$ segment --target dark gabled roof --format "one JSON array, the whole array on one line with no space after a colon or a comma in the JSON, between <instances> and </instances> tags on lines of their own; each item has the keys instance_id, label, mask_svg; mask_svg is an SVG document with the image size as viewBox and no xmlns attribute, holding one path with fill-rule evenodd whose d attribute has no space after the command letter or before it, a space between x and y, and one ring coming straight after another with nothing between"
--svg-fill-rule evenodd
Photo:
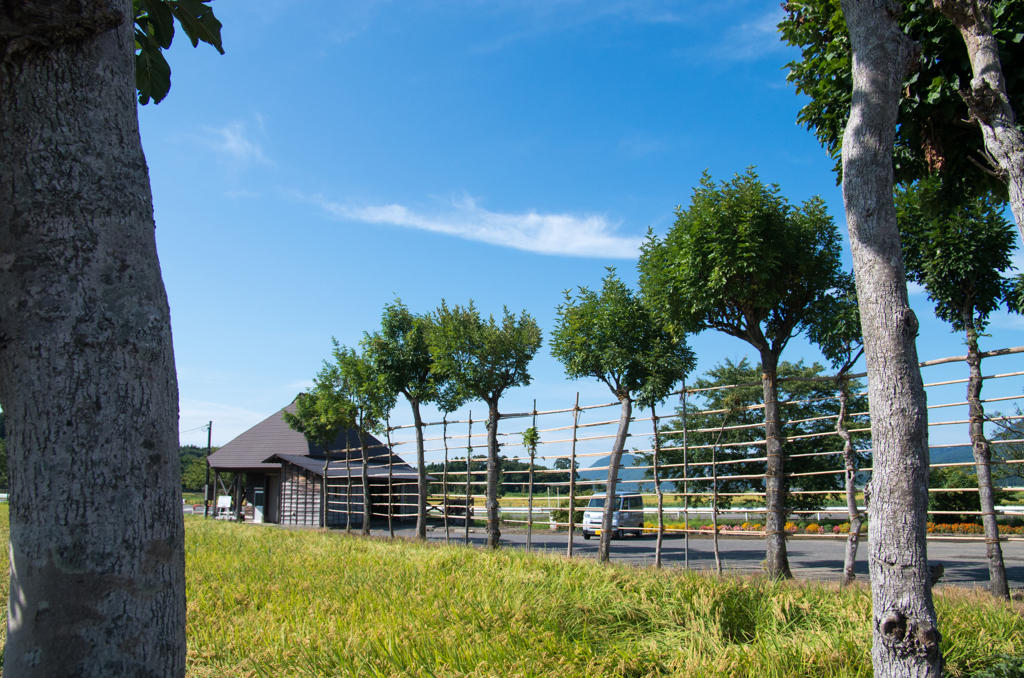
<instances>
[{"instance_id":1,"label":"dark gabled roof","mask_svg":"<svg viewBox=\"0 0 1024 678\"><path fill-rule=\"evenodd\" d=\"M282 455L278 454L266 459L267 463L282 462L291 463L322 477L326 458L323 456L316 457L304 456ZM347 470L343 453L338 458L332 453L328 474L328 478L343 477L361 478L362 464L361 458L353 457L349 462ZM416 470L407 464L397 455L392 455L392 478L398 480L414 480L418 477ZM388 461L386 457L375 459L371 458L368 467L368 476L375 480L386 479L388 475ZM434 477L427 475L428 481L437 481Z\"/></svg>"},{"instance_id":2,"label":"dark gabled roof","mask_svg":"<svg viewBox=\"0 0 1024 678\"><path fill-rule=\"evenodd\" d=\"M238 436L209 456L210 467L219 471L240 472L274 472L280 469L280 463L267 463L267 459L274 455L321 457L320 467L322 471L323 448L307 441L304 435L288 427L282 417L282 412L295 412L295 402L277 412ZM358 429L353 428L340 435L330 450L332 459L345 459L346 438L352 459L360 459ZM387 448L377 439L368 433L364 435L370 456L381 454Z\"/></svg>"}]
</instances>

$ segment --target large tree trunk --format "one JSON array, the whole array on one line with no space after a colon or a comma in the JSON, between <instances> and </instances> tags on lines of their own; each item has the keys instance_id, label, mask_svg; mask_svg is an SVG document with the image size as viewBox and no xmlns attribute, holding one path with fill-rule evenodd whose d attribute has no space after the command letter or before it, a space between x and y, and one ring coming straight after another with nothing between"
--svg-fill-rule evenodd
<instances>
[{"instance_id":1,"label":"large tree trunk","mask_svg":"<svg viewBox=\"0 0 1024 678\"><path fill-rule=\"evenodd\" d=\"M487 491L486 500L487 528L487 548L498 549L500 544L498 488L499 462L498 458L499 446L497 440L497 433L499 416L497 399L487 401L489 414L488 427Z\"/></svg>"},{"instance_id":2,"label":"large tree trunk","mask_svg":"<svg viewBox=\"0 0 1024 678\"><path fill-rule=\"evenodd\" d=\"M427 517L427 500L429 485L426 477L423 426L419 407L420 403L417 399L409 398L413 413L416 439L417 469L417 485L418 489L416 537L421 540L426 540Z\"/></svg>"},{"instance_id":3,"label":"large tree trunk","mask_svg":"<svg viewBox=\"0 0 1024 678\"><path fill-rule=\"evenodd\" d=\"M1024 239L1024 134L1016 125L1015 114L1008 96L1000 59L998 42L993 35L993 22L990 0L933 0L934 6L945 14L961 33L965 41L973 73L970 89L961 90L961 94L971 113L972 117L981 127L986 149L991 158L998 166L1000 177L1007 185L1011 206L1023 243Z\"/></svg>"},{"instance_id":4,"label":"large tree trunk","mask_svg":"<svg viewBox=\"0 0 1024 678\"><path fill-rule=\"evenodd\" d=\"M770 348L760 350L762 367L762 381L765 409L766 455L767 460L765 485L766 489L766 570L771 578L792 578L788 560L785 528L786 510L785 506L783 450L780 407L778 401L777 363L779 358Z\"/></svg>"},{"instance_id":5,"label":"large tree trunk","mask_svg":"<svg viewBox=\"0 0 1024 678\"><path fill-rule=\"evenodd\" d=\"M844 442L843 454L845 471L845 482L846 496L849 524L849 530L845 550L843 574L841 582L841 588L851 584L856 580L855 566L862 520L857 501L855 481L857 472L857 462L851 435L845 425L848 405L848 381L844 378L839 378L840 397L840 407L836 427L837 432Z\"/></svg>"},{"instance_id":6,"label":"large tree trunk","mask_svg":"<svg viewBox=\"0 0 1024 678\"><path fill-rule=\"evenodd\" d=\"M978 334L974 325L972 312L965 313L968 352L967 361L970 368L970 376L967 393L969 408L970 427L973 455L975 460L982 518L986 541L990 576L990 591L994 597L1010 599L1009 588L997 526L991 467L991 454L989 442L984 434L984 408L981 401L982 378L981 367L981 358L978 348Z\"/></svg>"},{"instance_id":7,"label":"large tree trunk","mask_svg":"<svg viewBox=\"0 0 1024 678\"><path fill-rule=\"evenodd\" d=\"M873 602L873 666L878 678L940 676L942 663L926 550L928 483L927 410L915 343L919 323L909 306L893 194L893 143L898 106L905 74L916 53L916 46L895 24L899 6L890 0L842 0L842 7L850 33L853 58L853 92L851 112L843 142L843 191L857 286L868 374L874 462L869 509L871 590Z\"/></svg>"},{"instance_id":8,"label":"large tree trunk","mask_svg":"<svg viewBox=\"0 0 1024 678\"><path fill-rule=\"evenodd\" d=\"M168 306L157 259L150 187L137 124L131 1L46 3L9 0L0 9L0 259L0 400L6 417L10 491L10 582L4 674L17 677L110 676L183 676L185 669L185 596L183 530L177 431L177 393Z\"/></svg>"},{"instance_id":9,"label":"large tree trunk","mask_svg":"<svg viewBox=\"0 0 1024 678\"><path fill-rule=\"evenodd\" d=\"M615 492L616 492L617 476L628 432L632 409L632 399L627 395L619 397L622 407L619 426L613 446L609 464L607 485L602 520L602 525L598 553L598 562L608 562L610 558L610 544L612 536L613 515L616 509Z\"/></svg>"}]
</instances>

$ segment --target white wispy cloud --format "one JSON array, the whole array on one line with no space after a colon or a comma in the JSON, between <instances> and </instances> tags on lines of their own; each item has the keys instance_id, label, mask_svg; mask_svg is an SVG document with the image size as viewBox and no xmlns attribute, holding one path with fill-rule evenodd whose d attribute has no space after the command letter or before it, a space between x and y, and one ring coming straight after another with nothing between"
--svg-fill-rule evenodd
<instances>
[{"instance_id":1,"label":"white wispy cloud","mask_svg":"<svg viewBox=\"0 0 1024 678\"><path fill-rule=\"evenodd\" d=\"M329 202L317 196L311 199L336 218L372 224L380 224L414 228L526 251L551 255L632 259L637 257L642 238L616 235L616 227L601 215L543 214L533 211L517 214L492 212L478 206L472 198L467 197L451 203L447 211L436 214L421 213L398 204L358 206Z\"/></svg>"},{"instance_id":2,"label":"white wispy cloud","mask_svg":"<svg viewBox=\"0 0 1024 678\"><path fill-rule=\"evenodd\" d=\"M265 156L259 143L253 140L247 129L246 123L242 121L234 121L221 128L205 128L208 134L207 142L210 147L221 154L222 158L230 163L238 165L246 165L250 163L272 164L270 160ZM263 123L260 117L256 116L257 122L262 130Z\"/></svg>"},{"instance_id":3,"label":"white wispy cloud","mask_svg":"<svg viewBox=\"0 0 1024 678\"><path fill-rule=\"evenodd\" d=\"M705 57L717 62L726 61L751 61L792 48L783 43L777 30L777 24L784 18L785 12L778 6L768 12L749 21L733 25L724 32L721 40L710 49L704 51Z\"/></svg>"}]
</instances>

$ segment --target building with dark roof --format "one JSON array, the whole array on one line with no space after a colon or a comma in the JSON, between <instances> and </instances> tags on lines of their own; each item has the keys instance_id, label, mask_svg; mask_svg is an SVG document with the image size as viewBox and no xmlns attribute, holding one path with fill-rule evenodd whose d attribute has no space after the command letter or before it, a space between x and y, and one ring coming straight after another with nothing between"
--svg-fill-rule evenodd
<instances>
[{"instance_id":1,"label":"building with dark roof","mask_svg":"<svg viewBox=\"0 0 1024 678\"><path fill-rule=\"evenodd\" d=\"M341 434L329 450L309 442L304 435L289 428L282 418L282 412L295 412L294 402L237 437L209 456L209 464L214 473L214 488L231 497L232 513L255 521L294 525L342 527L348 524L361 525L363 515L362 456L357 428ZM374 516L387 517L389 509L395 518L414 518L417 494L417 471L368 432L365 437L367 449L367 474L369 478L371 511ZM229 486L225 485L220 476L223 472L235 474Z\"/></svg>"}]
</instances>

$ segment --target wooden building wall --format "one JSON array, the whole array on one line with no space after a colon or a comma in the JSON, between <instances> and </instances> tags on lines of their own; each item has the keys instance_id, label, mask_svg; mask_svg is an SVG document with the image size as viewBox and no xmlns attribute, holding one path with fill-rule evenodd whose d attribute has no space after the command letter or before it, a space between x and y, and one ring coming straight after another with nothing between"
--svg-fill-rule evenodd
<instances>
[{"instance_id":1,"label":"wooden building wall","mask_svg":"<svg viewBox=\"0 0 1024 678\"><path fill-rule=\"evenodd\" d=\"M286 462L282 467L280 478L280 509L277 514L278 522L283 525L320 526L321 476ZM352 483L350 499L347 493L347 480L343 478L331 478L328 483L327 526L333 528L344 528L349 514L352 527L361 527L363 512L362 480L356 476ZM394 486L394 516L404 518L415 517L417 496L414 483L396 484ZM371 509L377 519L385 516L387 511L388 491L387 484L376 481L371 486Z\"/></svg>"}]
</instances>

